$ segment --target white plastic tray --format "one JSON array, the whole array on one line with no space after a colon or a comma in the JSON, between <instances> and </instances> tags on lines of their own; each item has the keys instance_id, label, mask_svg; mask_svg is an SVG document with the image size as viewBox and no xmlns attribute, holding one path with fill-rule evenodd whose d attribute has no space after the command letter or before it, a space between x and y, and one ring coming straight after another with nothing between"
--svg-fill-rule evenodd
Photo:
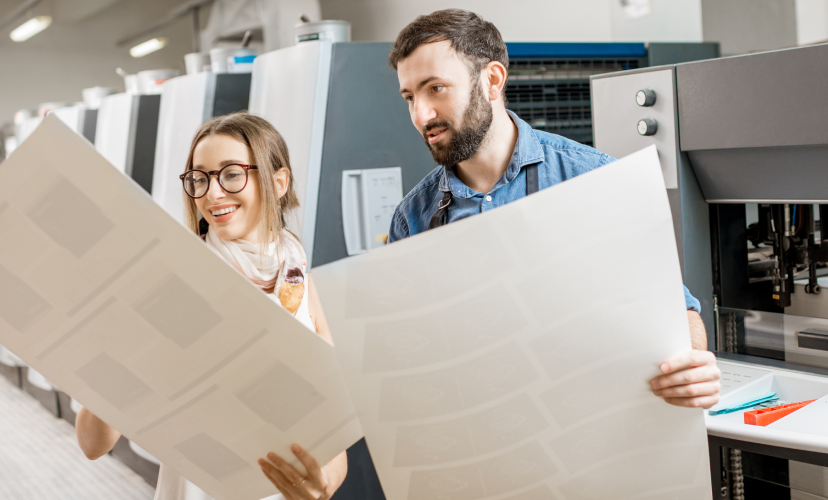
<instances>
[{"instance_id":1,"label":"white plastic tray","mask_svg":"<svg viewBox=\"0 0 828 500\"><path fill-rule=\"evenodd\" d=\"M828 454L828 377L738 362L719 360L718 365L722 372L722 396L720 402L713 409L725 407L771 391L776 392L780 401L793 403L813 399L817 401L765 427L745 424L743 415L744 411L712 416L706 410L705 419L709 435L781 447Z\"/></svg>"}]
</instances>

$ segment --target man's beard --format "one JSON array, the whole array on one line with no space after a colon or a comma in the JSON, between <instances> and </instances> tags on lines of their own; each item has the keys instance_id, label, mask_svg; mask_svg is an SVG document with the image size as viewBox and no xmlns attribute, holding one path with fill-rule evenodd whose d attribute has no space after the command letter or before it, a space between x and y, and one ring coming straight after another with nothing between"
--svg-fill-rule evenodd
<instances>
[{"instance_id":1,"label":"man's beard","mask_svg":"<svg viewBox=\"0 0 828 500\"><path fill-rule=\"evenodd\" d=\"M436 120L430 123L424 128L423 137L435 162L440 165L450 168L473 157L478 151L487 135L493 119L492 105L484 96L480 82L473 78L469 104L464 112L461 127L459 131L448 120ZM449 137L449 143L444 146L428 143L428 131L445 127Z\"/></svg>"}]
</instances>

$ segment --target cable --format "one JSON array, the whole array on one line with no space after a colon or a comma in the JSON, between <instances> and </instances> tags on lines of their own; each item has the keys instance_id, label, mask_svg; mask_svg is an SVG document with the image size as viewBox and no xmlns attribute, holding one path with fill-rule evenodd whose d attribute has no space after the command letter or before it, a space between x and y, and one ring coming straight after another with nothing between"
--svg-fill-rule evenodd
<instances>
[{"instance_id":1,"label":"cable","mask_svg":"<svg viewBox=\"0 0 828 500\"><path fill-rule=\"evenodd\" d=\"M797 204L794 204L793 206L792 225L794 227L796 227L796 220L797 208ZM794 236L796 233L797 232L794 232Z\"/></svg>"}]
</instances>

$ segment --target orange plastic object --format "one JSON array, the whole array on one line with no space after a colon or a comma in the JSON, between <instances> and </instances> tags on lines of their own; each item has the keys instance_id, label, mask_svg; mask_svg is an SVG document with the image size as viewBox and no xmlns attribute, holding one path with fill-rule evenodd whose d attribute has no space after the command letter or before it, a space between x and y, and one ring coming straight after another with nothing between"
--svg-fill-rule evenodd
<instances>
[{"instance_id":1,"label":"orange plastic object","mask_svg":"<svg viewBox=\"0 0 828 500\"><path fill-rule=\"evenodd\" d=\"M799 409L800 409L816 400L811 400L802 402L756 410L744 413L744 423L751 425L766 426Z\"/></svg>"}]
</instances>

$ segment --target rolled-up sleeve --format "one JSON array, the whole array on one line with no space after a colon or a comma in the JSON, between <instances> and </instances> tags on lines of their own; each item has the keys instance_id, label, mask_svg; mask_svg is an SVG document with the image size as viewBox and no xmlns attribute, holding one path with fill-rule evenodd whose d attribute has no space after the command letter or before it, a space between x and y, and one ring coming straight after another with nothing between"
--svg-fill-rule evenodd
<instances>
[{"instance_id":1,"label":"rolled-up sleeve","mask_svg":"<svg viewBox=\"0 0 828 500\"><path fill-rule=\"evenodd\" d=\"M701 311L700 301L691 294L686 286L683 286L684 290L686 305L687 310L694 310L700 313Z\"/></svg>"}]
</instances>

